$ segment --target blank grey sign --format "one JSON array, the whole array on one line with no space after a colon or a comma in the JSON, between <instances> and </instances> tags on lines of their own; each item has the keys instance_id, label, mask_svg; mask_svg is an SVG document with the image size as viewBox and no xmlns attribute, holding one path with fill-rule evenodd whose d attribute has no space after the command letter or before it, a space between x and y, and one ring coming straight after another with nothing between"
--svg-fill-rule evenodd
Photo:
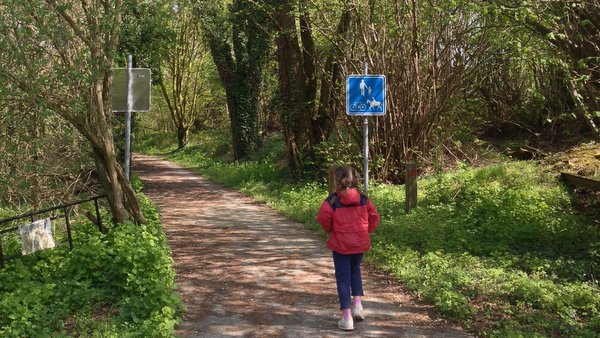
<instances>
[{"instance_id":1,"label":"blank grey sign","mask_svg":"<svg viewBox=\"0 0 600 338\"><path fill-rule=\"evenodd\" d=\"M128 109L127 92L128 94L128 69L124 68L114 69L112 88L112 112L122 112L130 110L132 111L145 112L150 110L151 92L151 73L150 69L144 68L134 68L130 69L132 78L131 89L132 102L131 109Z\"/></svg>"}]
</instances>

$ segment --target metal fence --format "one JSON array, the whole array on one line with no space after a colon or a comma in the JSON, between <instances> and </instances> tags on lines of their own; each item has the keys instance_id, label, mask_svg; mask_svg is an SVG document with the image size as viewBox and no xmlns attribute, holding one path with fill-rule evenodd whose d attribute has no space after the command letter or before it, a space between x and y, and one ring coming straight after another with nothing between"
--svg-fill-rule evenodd
<instances>
[{"instance_id":1,"label":"metal fence","mask_svg":"<svg viewBox=\"0 0 600 338\"><path fill-rule=\"evenodd\" d=\"M0 268L4 267L5 262L23 256L19 253L5 256L3 248L3 240L7 236L11 235L16 236L14 233L18 232L20 227L17 225L2 229L3 224L12 223L21 220L26 219L31 222L44 218L39 218L40 215L44 215L49 216L50 220L64 219L64 224L66 228L66 241L69 245L69 249L73 249L72 229L71 228L70 213L74 206L88 202L93 201L95 209L95 223L100 231L104 231L101 218L100 216L99 199L105 197L104 195L100 195L70 203L44 209L0 220ZM64 244L66 243L61 240L56 246Z\"/></svg>"}]
</instances>

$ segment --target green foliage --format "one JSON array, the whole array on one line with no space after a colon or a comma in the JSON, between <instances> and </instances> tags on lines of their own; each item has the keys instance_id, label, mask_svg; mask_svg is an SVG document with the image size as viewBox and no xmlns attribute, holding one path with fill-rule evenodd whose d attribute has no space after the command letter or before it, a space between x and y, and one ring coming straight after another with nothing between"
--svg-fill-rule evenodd
<instances>
[{"instance_id":1,"label":"green foliage","mask_svg":"<svg viewBox=\"0 0 600 338\"><path fill-rule=\"evenodd\" d=\"M573 125L576 115L579 122L586 122L588 130L597 136L598 131L592 111L597 109L598 88L596 84L599 79L597 49L600 34L598 25L590 25L589 18L597 17L600 13L597 1L584 0L575 2L553 1L521 1L517 4L511 1L498 1L490 2L489 7L506 37L510 37L511 44L510 48L513 52L518 66L517 72L524 71L524 80L531 83L517 90L522 92L521 96L528 100L537 101L535 105L530 105L535 111L534 119L528 118L531 124L535 118L542 123L550 122L554 123L569 119ZM508 65L504 59L501 69ZM536 78L535 82L528 81L527 76L531 79ZM512 77L507 74L503 78Z\"/></svg>"},{"instance_id":2,"label":"green foliage","mask_svg":"<svg viewBox=\"0 0 600 338\"><path fill-rule=\"evenodd\" d=\"M598 286L600 247L600 235L590 220L574 211L564 188L550 175L543 173L537 164L525 162L509 162L478 169L464 167L454 172L420 178L419 183L419 207L408 214L403 213L404 187L378 184L371 185L370 195L382 217L382 222L372 238L373 247L366 259L391 272L410 290L423 299L435 305L436 310L449 318L461 321L471 330L483 336L508 337L566 336L595 337L600 331L600 290ZM291 184L272 160L279 157L277 153L266 154L248 163L225 162L214 156L215 144L193 146L190 151L174 153L171 158L193 168L208 177L236 188L274 207L288 216L324 234L314 219L316 211L327 194L325 181ZM282 147L273 147L274 152L284 151ZM215 141L218 137L203 136Z\"/></svg>"},{"instance_id":3,"label":"green foliage","mask_svg":"<svg viewBox=\"0 0 600 338\"><path fill-rule=\"evenodd\" d=\"M442 313L465 320L476 329L491 326L490 332L502 336L514 325L523 332L545 335L562 334L588 335L600 310L596 276L600 274L594 253L600 238L590 221L570 210L568 196L564 189L556 184L554 178L540 172L539 166L529 163L509 163L476 170L467 168L421 181L420 207L409 215L387 215L375 238L374 259L397 275L412 289L427 300L433 302ZM378 201L379 192L374 197L376 205L386 205L388 201Z\"/></svg>"},{"instance_id":4,"label":"green foliage","mask_svg":"<svg viewBox=\"0 0 600 338\"><path fill-rule=\"evenodd\" d=\"M317 157L323 161L321 162L327 164L336 163L345 163L359 165L363 160L363 156L360 151L361 146L349 140L340 142L340 141L331 142L325 141L320 143L315 150Z\"/></svg>"},{"instance_id":5,"label":"green foliage","mask_svg":"<svg viewBox=\"0 0 600 338\"><path fill-rule=\"evenodd\" d=\"M165 337L172 336L181 302L174 290L174 274L172 262L161 226L157 209L146 198L139 198L148 223L142 226L126 223L111 229L108 234L100 234L95 225L89 222L78 222L73 225L74 248L71 252L65 246L40 252L9 263L0 273L0 335L7 337L34 337L59 335L78 336L110 336Z\"/></svg>"},{"instance_id":6,"label":"green foliage","mask_svg":"<svg viewBox=\"0 0 600 338\"><path fill-rule=\"evenodd\" d=\"M126 67L127 63L127 55L132 54L137 67L151 67L153 75L160 75L159 63L165 56L169 42L176 36L172 26L174 21L173 14L173 3L157 1L129 1L127 0L123 2L122 14L123 21L119 36L119 43L118 50L120 67ZM155 76L153 82L157 83L161 80L160 76Z\"/></svg>"},{"instance_id":7,"label":"green foliage","mask_svg":"<svg viewBox=\"0 0 600 338\"><path fill-rule=\"evenodd\" d=\"M134 134L135 152L143 152L147 154L158 154L171 152L177 150L177 143L173 141L176 140L174 133L147 133L139 136Z\"/></svg>"},{"instance_id":8,"label":"green foliage","mask_svg":"<svg viewBox=\"0 0 600 338\"><path fill-rule=\"evenodd\" d=\"M139 221L141 217L135 203L125 203L123 195L134 197L128 186L113 178L116 172L123 173L116 160L113 129L115 118L111 110L111 90L113 62L117 51L118 36L121 26L122 2L106 2L101 6L90 6L86 3L63 1L48 2L34 0L25 2L8 0L1 3L0 40L0 111L16 109L26 113L30 108L44 116L53 116L64 121L81 135L86 142L68 137L75 142L67 145L66 149L87 150L87 159L94 156L96 165L95 175L107 194L115 194L108 199L115 221L124 221L132 217ZM52 138L40 133L32 136L42 139L44 145L52 143ZM28 116L24 120L35 127L36 121ZM54 123L48 126L61 131L64 127ZM64 156L58 155L56 161L65 160ZM17 176L26 180L27 174ZM79 176L83 169L74 173ZM61 167L63 163L58 163L55 167ZM25 146L33 142L27 140ZM83 189L74 185L79 190Z\"/></svg>"},{"instance_id":9,"label":"green foliage","mask_svg":"<svg viewBox=\"0 0 600 338\"><path fill-rule=\"evenodd\" d=\"M287 178L289 172L274 160L282 155L283 148L280 142L268 142L262 150L254 154L251 159L231 165L227 159L232 159L231 148L227 146L227 134L223 132L214 132L212 133L196 134L191 137L201 143L192 145L185 149L169 154L169 158L184 163L188 166L197 168L209 177L231 187L238 187L247 183L262 182L267 186L275 187ZM274 151L268 153L268 148Z\"/></svg>"}]
</instances>

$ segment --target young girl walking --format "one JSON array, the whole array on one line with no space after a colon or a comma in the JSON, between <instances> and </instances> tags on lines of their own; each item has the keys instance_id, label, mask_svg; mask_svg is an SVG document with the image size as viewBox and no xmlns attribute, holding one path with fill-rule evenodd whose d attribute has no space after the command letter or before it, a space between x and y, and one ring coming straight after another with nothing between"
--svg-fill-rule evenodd
<instances>
[{"instance_id":1,"label":"young girl walking","mask_svg":"<svg viewBox=\"0 0 600 338\"><path fill-rule=\"evenodd\" d=\"M370 250L370 235L379 224L380 218L375 207L368 197L364 195L358 190L359 176L356 170L349 166L341 166L336 169L335 174L336 191L328 196L322 204L316 218L318 222L329 235L327 245L333 252L333 258L338 295L342 318L338 323L338 327L343 330L354 330L354 319L359 320L365 319L361 299L363 295L361 272L360 268L364 253Z\"/></svg>"}]
</instances>

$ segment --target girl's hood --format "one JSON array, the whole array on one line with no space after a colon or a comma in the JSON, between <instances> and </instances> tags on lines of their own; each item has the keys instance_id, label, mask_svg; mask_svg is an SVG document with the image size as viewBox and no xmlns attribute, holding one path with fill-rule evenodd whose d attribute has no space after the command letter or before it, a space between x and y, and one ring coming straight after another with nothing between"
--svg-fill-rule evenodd
<instances>
[{"instance_id":1,"label":"girl's hood","mask_svg":"<svg viewBox=\"0 0 600 338\"><path fill-rule=\"evenodd\" d=\"M360 204L361 196L359 191L355 188L349 188L351 189L346 189L338 190L337 193L341 203L344 205L356 205Z\"/></svg>"}]
</instances>

